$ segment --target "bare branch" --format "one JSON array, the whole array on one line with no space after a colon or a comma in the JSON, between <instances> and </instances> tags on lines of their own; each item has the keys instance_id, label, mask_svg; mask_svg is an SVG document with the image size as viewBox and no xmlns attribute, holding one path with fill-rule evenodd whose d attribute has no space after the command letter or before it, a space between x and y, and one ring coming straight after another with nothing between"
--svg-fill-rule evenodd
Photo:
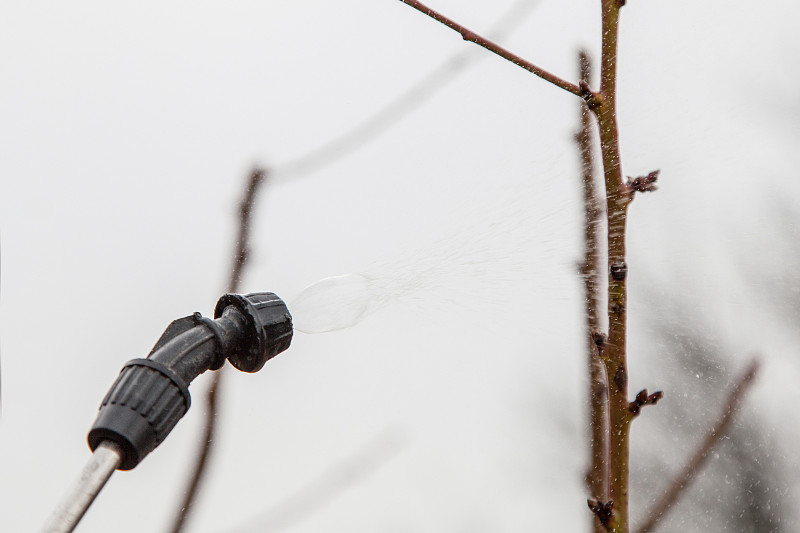
<instances>
[{"instance_id":1,"label":"bare branch","mask_svg":"<svg viewBox=\"0 0 800 533\"><path fill-rule=\"evenodd\" d=\"M663 495L657 499L654 507L649 512L643 525L638 528L637 533L647 533L654 530L661 520L685 492L696 475L705 466L711 451L716 444L725 434L734 416L738 411L742 401L757 373L761 363L755 358L734 385L731 390L724 408L717 421L707 434L683 469L673 480Z\"/></svg>"},{"instance_id":2,"label":"bare branch","mask_svg":"<svg viewBox=\"0 0 800 533\"><path fill-rule=\"evenodd\" d=\"M461 34L462 39L475 43L543 79L581 98L585 97L585 92L577 85L571 83L525 60L486 38L481 36L443 15L415 0L399 0Z\"/></svg>"},{"instance_id":3,"label":"bare branch","mask_svg":"<svg viewBox=\"0 0 800 533\"><path fill-rule=\"evenodd\" d=\"M244 196L239 207L239 230L233 264L232 272L228 286L228 292L235 293L238 289L242 271L249 255L249 238L251 214L255 203L255 199L259 186L266 180L266 174L264 170L256 167L252 172L246 188Z\"/></svg>"},{"instance_id":4,"label":"bare branch","mask_svg":"<svg viewBox=\"0 0 800 533\"><path fill-rule=\"evenodd\" d=\"M191 512L195 498L201 485L212 448L216 430L217 404L224 366L212 374L211 381L206 398L206 417L204 423L200 450L196 458L194 467L177 516L172 528L171 533L178 533L182 531ZM248 181L243 198L239 207L239 228L231 275L228 285L228 292L233 293L237 292L242 272L249 255L249 237L251 217L256 197L259 187L266 179L266 171L256 167L252 172Z\"/></svg>"},{"instance_id":5,"label":"bare branch","mask_svg":"<svg viewBox=\"0 0 800 533\"><path fill-rule=\"evenodd\" d=\"M601 501L606 500L608 491L607 480L608 431L607 378L600 354L604 340L600 331L600 280L601 270L600 227L602 223L602 203L597 191L592 148L592 114L586 102L581 102L580 128L575 136L581 159L581 178L584 200L584 258L579 270L584 284L584 296L586 323L587 357L589 380L589 391L590 461L585 480L588 493ZM581 85L587 84L591 78L591 63L587 52L581 50L579 60ZM595 512L594 533L605 533L608 521L592 507ZM606 509L600 505L599 510Z\"/></svg>"},{"instance_id":6,"label":"bare branch","mask_svg":"<svg viewBox=\"0 0 800 533\"><path fill-rule=\"evenodd\" d=\"M588 84L584 84L583 94L597 119L605 181L607 233L607 257L609 268L607 301L608 309L608 335L602 355L608 378L608 409L609 413L608 450L608 498L614 500L614 519L609 530L613 533L629 533L629 460L631 415L628 396L627 341L627 283L626 242L627 208L630 202L622 178L616 110L617 54L619 14L619 4L614 0L602 0L602 44L599 94L588 93Z\"/></svg>"}]
</instances>

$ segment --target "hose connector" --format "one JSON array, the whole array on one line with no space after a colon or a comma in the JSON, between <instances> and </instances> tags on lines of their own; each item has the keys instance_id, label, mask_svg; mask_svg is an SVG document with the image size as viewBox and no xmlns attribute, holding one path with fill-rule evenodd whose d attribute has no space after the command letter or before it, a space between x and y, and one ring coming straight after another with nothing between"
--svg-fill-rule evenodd
<instances>
[{"instance_id":1,"label":"hose connector","mask_svg":"<svg viewBox=\"0 0 800 533\"><path fill-rule=\"evenodd\" d=\"M134 359L125 365L101 404L98 415L88 437L89 446L93 451L104 441L114 442L121 451L120 470L130 470L162 442L190 407L189 383L208 369L217 370L227 358L236 369L255 373L271 358L288 348L292 338L292 318L284 302L272 292L245 294L226 294L217 302L214 320L203 317L198 313L173 321L160 338L146 359Z\"/></svg>"}]
</instances>

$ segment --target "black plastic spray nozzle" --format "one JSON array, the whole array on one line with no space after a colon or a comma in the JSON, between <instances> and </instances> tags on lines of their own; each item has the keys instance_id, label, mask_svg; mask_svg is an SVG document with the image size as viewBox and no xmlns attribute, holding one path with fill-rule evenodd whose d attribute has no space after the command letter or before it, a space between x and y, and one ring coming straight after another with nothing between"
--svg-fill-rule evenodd
<instances>
[{"instance_id":1,"label":"black plastic spray nozzle","mask_svg":"<svg viewBox=\"0 0 800 533\"><path fill-rule=\"evenodd\" d=\"M111 441L121 449L122 455L118 470L130 470L162 442L190 407L189 383L206 370L216 370L229 360L234 367L245 372L257 372L268 360L289 347L293 333L291 316L284 302L273 293L225 294L217 303L213 320L197 313L174 321L169 325L147 357L128 361L103 401L97 418L88 435L88 443L93 452L103 441Z\"/></svg>"}]
</instances>

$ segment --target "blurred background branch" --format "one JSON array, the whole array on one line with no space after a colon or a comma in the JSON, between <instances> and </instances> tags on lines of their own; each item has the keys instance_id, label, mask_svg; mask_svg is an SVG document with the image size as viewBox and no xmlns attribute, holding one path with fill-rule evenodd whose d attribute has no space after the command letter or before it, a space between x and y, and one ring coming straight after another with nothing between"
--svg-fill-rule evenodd
<instances>
[{"instance_id":1,"label":"blurred background branch","mask_svg":"<svg viewBox=\"0 0 800 533\"><path fill-rule=\"evenodd\" d=\"M183 530L192 511L194 503L205 476L207 466L213 447L217 425L218 405L223 373L225 365L211 374L211 381L206 396L206 408L201 433L200 448L196 457L176 518L170 531L174 533L179 533ZM228 293L238 293L241 276L250 252L250 245L249 241L251 221L257 195L266 180L267 172L260 168L254 168L246 183L244 193L239 206L238 231L230 278L227 288Z\"/></svg>"},{"instance_id":2,"label":"blurred background branch","mask_svg":"<svg viewBox=\"0 0 800 533\"><path fill-rule=\"evenodd\" d=\"M757 374L760 364L758 359L753 359L745 371L733 385L719 417L680 472L672 481L662 495L655 500L655 505L650 509L644 522L635 532L640 533L647 533L656 530L662 518L678 501L686 492L692 481L704 468L708 460L710 453L714 447L726 434L732 421Z\"/></svg>"},{"instance_id":3,"label":"blurred background branch","mask_svg":"<svg viewBox=\"0 0 800 533\"><path fill-rule=\"evenodd\" d=\"M574 138L579 150L581 165L581 185L583 193L583 250L584 257L578 269L583 283L586 326L584 333L588 373L588 404L590 436L589 463L585 478L588 494L603 501L607 501L607 466L608 444L607 378L604 366L599 355L599 347L596 340L601 331L600 321L602 256L600 240L602 227L602 198L598 195L593 156L593 115L583 100L580 104L580 127ZM591 81L591 61L587 51L583 50L579 53L579 79L588 85ZM592 515L595 533L605 533L605 528L597 516Z\"/></svg>"},{"instance_id":4,"label":"blurred background branch","mask_svg":"<svg viewBox=\"0 0 800 533\"><path fill-rule=\"evenodd\" d=\"M423 105L453 81L470 66L482 57L476 50L463 49L445 60L413 84L361 122L349 128L341 134L287 162L276 165L271 173L277 182L306 176L333 163L364 146ZM502 15L489 34L496 39L502 39L511 33L525 21L528 16L539 4L539 0L517 0Z\"/></svg>"}]
</instances>

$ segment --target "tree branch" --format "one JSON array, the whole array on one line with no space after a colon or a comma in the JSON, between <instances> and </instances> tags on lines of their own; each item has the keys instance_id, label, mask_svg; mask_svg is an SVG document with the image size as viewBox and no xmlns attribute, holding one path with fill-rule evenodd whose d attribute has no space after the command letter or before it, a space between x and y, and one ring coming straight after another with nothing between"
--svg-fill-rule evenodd
<instances>
[{"instance_id":1,"label":"tree branch","mask_svg":"<svg viewBox=\"0 0 800 533\"><path fill-rule=\"evenodd\" d=\"M415 0L399 0L461 34L463 39L477 44L522 68L551 83L579 97L584 97L584 93L580 87L552 74L505 49L488 39L477 34L445 16Z\"/></svg>"},{"instance_id":2,"label":"tree branch","mask_svg":"<svg viewBox=\"0 0 800 533\"><path fill-rule=\"evenodd\" d=\"M175 521L170 531L174 533L178 533L182 531L190 514L200 486L204 478L205 471L212 448L216 430L217 405L224 366L212 374L211 381L206 398L206 416L204 422L202 444L195 461L195 465ZM259 168L254 168L248 181L243 198L239 207L239 225L236 248L234 255L233 266L227 292L232 293L237 292L242 272L249 256L249 240L251 216L259 186L266 180L266 172Z\"/></svg>"},{"instance_id":3,"label":"tree branch","mask_svg":"<svg viewBox=\"0 0 800 533\"><path fill-rule=\"evenodd\" d=\"M608 279L608 317L609 323L608 338L601 356L606 368L608 379L609 429L608 456L608 474L609 498L614 502L613 517L608 528L612 533L629 533L628 489L629 485L629 440L632 415L629 409L627 358L626 352L627 294L626 234L627 210L631 197L622 179L616 111L616 93L618 25L621 2L617 0L602 0L602 33L601 84L599 93L593 93L586 84L583 85L584 97L597 118L599 130L606 191L607 236L609 274Z\"/></svg>"},{"instance_id":4,"label":"tree branch","mask_svg":"<svg viewBox=\"0 0 800 533\"><path fill-rule=\"evenodd\" d=\"M255 199L259 188L266 179L266 173L263 169L255 168L252 172L243 197L239 207L239 230L233 264L232 272L227 289L229 293L235 293L238 289L242 272L249 257L250 250L249 245L250 225L252 212L255 204Z\"/></svg>"},{"instance_id":5,"label":"tree branch","mask_svg":"<svg viewBox=\"0 0 800 533\"><path fill-rule=\"evenodd\" d=\"M681 471L673 480L662 496L658 498L654 506L647 515L644 524L638 528L637 533L647 533L656 529L660 521L687 490L697 473L703 469L713 448L725 434L739 408L744 397L752 384L760 366L759 360L755 359L749 364L746 370L735 383L730 392L725 406L716 422L700 444L688 462Z\"/></svg>"},{"instance_id":6,"label":"tree branch","mask_svg":"<svg viewBox=\"0 0 800 533\"><path fill-rule=\"evenodd\" d=\"M600 236L599 232L603 210L595 182L592 146L592 115L586 103L581 102L580 128L575 136L581 159L581 177L584 205L584 259L579 268L584 285L584 296L586 323L587 358L589 381L590 464L585 479L587 490L594 499L595 516L593 520L595 533L604 533L606 529L601 516L595 509L605 510L600 503L607 500L608 413L607 408L607 379L600 353L602 346L600 332L600 283L601 265ZM587 51L581 51L579 55L580 79L582 84L588 84L591 78L591 64Z\"/></svg>"}]
</instances>

